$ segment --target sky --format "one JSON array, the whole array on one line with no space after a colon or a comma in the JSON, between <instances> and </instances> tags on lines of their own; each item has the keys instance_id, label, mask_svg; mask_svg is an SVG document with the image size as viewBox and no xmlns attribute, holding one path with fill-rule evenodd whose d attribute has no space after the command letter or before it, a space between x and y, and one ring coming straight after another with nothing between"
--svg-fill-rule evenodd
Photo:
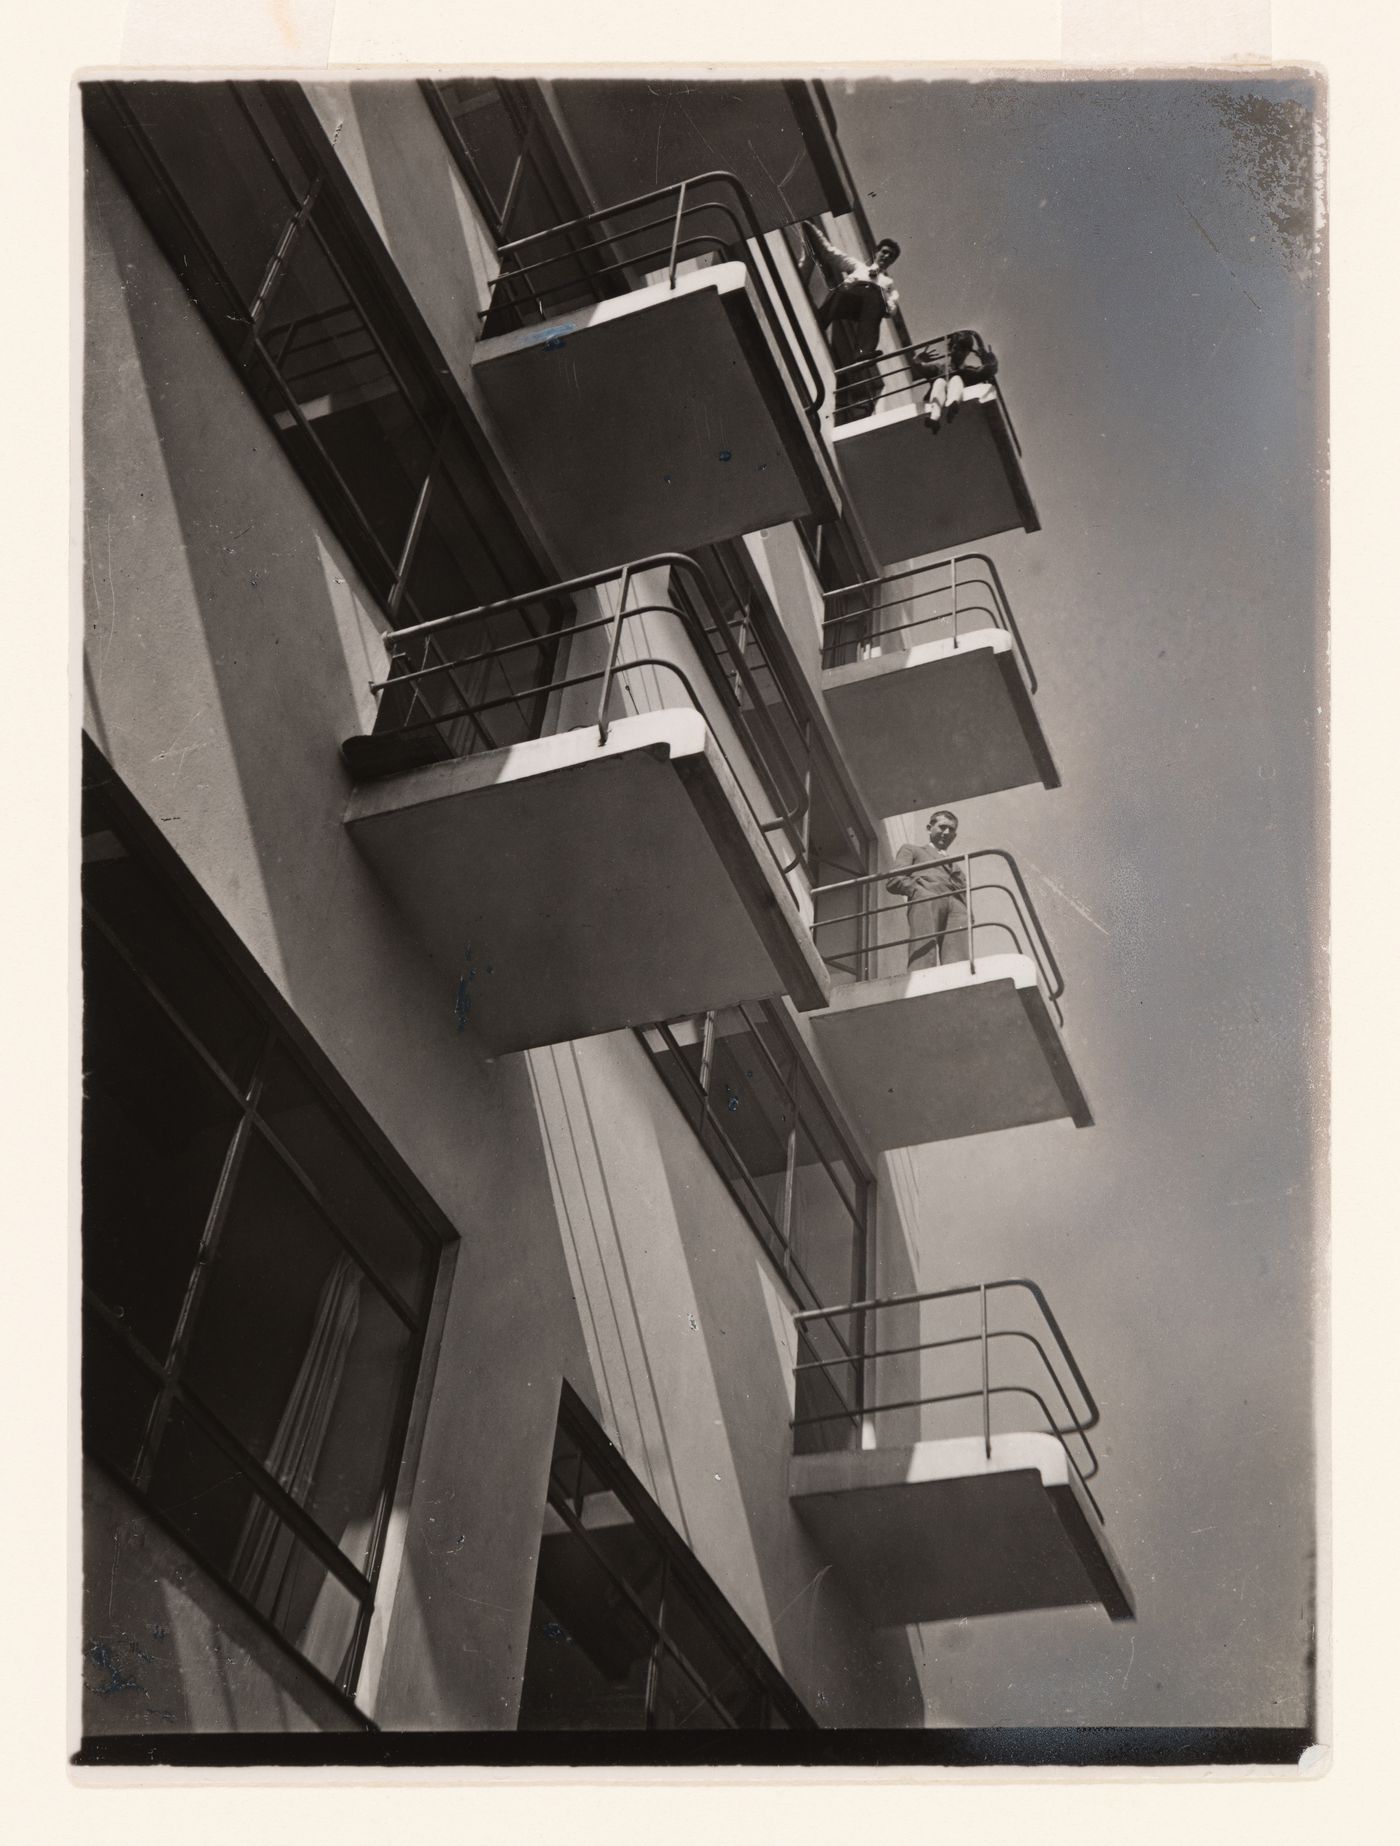
<instances>
[{"instance_id":1,"label":"sky","mask_svg":"<svg viewBox=\"0 0 1400 1846\"><path fill-rule=\"evenodd\" d=\"M1308 82L1248 82L831 83L843 142L875 232L901 241L896 277L912 336L976 326L996 351L1043 530L988 540L1039 675L1038 713L1064 782L961 803L961 846L1006 846L1017 856L1066 977L1065 1042L1096 1117L1090 1130L1054 1122L917 1149L922 1287L1028 1274L1044 1287L1102 1409L1099 1498L1137 1599L1137 1622L1112 1626L1094 1607L928 1626L934 1724L1303 1724L1313 1528L1312 1353L1327 936L1319 882L1325 845L1325 655L1321 332L1324 281L1310 209L1315 94Z\"/></svg>"}]
</instances>

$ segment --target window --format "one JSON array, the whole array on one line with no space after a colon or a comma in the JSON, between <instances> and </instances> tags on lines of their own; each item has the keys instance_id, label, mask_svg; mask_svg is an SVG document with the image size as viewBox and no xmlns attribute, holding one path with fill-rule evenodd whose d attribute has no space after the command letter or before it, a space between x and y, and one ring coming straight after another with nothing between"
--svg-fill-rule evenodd
<instances>
[{"instance_id":1,"label":"window","mask_svg":"<svg viewBox=\"0 0 1400 1846\"><path fill-rule=\"evenodd\" d=\"M85 117L111 158L162 247L393 626L403 627L494 601L539 585L543 577L443 380L448 368L423 327L389 286L392 268L297 85L287 84L135 82L84 86ZM552 673L558 634L553 630L518 660L522 694L546 682ZM404 702L428 702L444 684L438 677L382 702L381 716L401 724ZM437 755L492 746L479 736L438 745ZM407 650L395 666L402 675L420 663Z\"/></svg>"},{"instance_id":2,"label":"window","mask_svg":"<svg viewBox=\"0 0 1400 1846\"><path fill-rule=\"evenodd\" d=\"M521 1730L626 1729L678 1730L816 1728L802 1705L566 1382L562 1392L537 1569L519 1720Z\"/></svg>"},{"instance_id":3,"label":"window","mask_svg":"<svg viewBox=\"0 0 1400 1846\"><path fill-rule=\"evenodd\" d=\"M761 1002L650 1027L639 1034L666 1085L694 1128L725 1184L802 1309L840 1305L864 1298L874 1183L809 1075L793 1031L779 1006ZM801 1374L798 1416L849 1412L852 1436L858 1427L862 1382L859 1345L848 1344L852 1324L846 1319L806 1323L800 1357L821 1362L821 1367Z\"/></svg>"},{"instance_id":4,"label":"window","mask_svg":"<svg viewBox=\"0 0 1400 1846\"><path fill-rule=\"evenodd\" d=\"M547 129L548 114L535 101L534 84L479 78L425 82L423 88L450 149L497 243L547 230L584 210L580 189L570 183Z\"/></svg>"},{"instance_id":5,"label":"window","mask_svg":"<svg viewBox=\"0 0 1400 1846\"><path fill-rule=\"evenodd\" d=\"M85 1447L141 1497L212 1571L342 1693L353 1693L374 1595L384 1528L403 1446L441 1240L215 943L144 858L111 781L84 792L83 1410Z\"/></svg>"}]
</instances>

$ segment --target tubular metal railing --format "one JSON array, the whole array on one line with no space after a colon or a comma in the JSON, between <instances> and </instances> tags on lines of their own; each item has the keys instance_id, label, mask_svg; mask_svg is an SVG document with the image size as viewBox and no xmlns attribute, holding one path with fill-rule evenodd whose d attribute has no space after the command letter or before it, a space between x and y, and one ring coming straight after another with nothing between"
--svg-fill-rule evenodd
<instances>
[{"instance_id":1,"label":"tubular metal railing","mask_svg":"<svg viewBox=\"0 0 1400 1846\"><path fill-rule=\"evenodd\" d=\"M594 211L499 246L500 270L490 286L490 302L480 316L492 333L552 319L580 300L597 300L630 292L648 275L664 268L670 289L675 290L679 263L703 255L744 262L754 282L754 293L812 426L818 428L826 390L823 377L742 182L732 172L714 170Z\"/></svg>"},{"instance_id":2,"label":"tubular metal railing","mask_svg":"<svg viewBox=\"0 0 1400 1846\"><path fill-rule=\"evenodd\" d=\"M816 912L812 936L826 965L859 980L874 978L878 956L891 949L917 947L923 965L936 965L929 952L936 949L936 962L967 961L971 973L976 974L979 942L1008 937L1017 952L1029 955L1036 965L1040 986L1061 1025L1064 980L1014 857L1002 849L980 849L966 853L898 865L886 870L815 887L811 893ZM898 893L894 903L871 902L879 887L889 890L892 881L912 881L942 869L947 873L941 888ZM915 905L939 903L948 900L949 920L943 928L928 927L913 915ZM842 925L855 926L857 947L825 948L822 934ZM1012 918L976 911L979 893L1007 900ZM998 861L1010 882L997 878L974 879L973 864ZM874 919L904 911L905 931L884 935ZM853 900L851 909L823 913L823 900L848 892Z\"/></svg>"},{"instance_id":3,"label":"tubular metal railing","mask_svg":"<svg viewBox=\"0 0 1400 1846\"><path fill-rule=\"evenodd\" d=\"M947 368L951 332L877 353L837 368L833 400L835 418L838 424L874 415L880 400L926 393L940 368ZM1017 454L1022 452L999 370L992 382Z\"/></svg>"},{"instance_id":4,"label":"tubular metal railing","mask_svg":"<svg viewBox=\"0 0 1400 1846\"><path fill-rule=\"evenodd\" d=\"M387 639L392 666L388 677L370 683L376 699L407 695L406 713L400 721L375 726L376 738L431 730L450 756L501 747L485 722L489 713L533 703L535 716L528 735L544 735L548 708L557 695L589 684L599 686L596 720L599 745L607 743L613 690L646 668L677 678L690 706L702 716L792 895L799 895L792 875L806 869L811 775L795 763L772 714L782 708L798 738L810 737L809 721L793 707L776 675L767 670L763 687L758 686L751 657L758 643L746 626L737 645L708 576L690 556L665 552L392 632ZM472 630L487 630L495 618L616 584L618 597L613 612L573 624L550 639L574 641L590 633L607 634L606 661L601 668L550 674L522 691L510 687L509 665L543 644L539 636L472 646ZM653 654L620 657L623 624L647 615L675 616L689 637L719 705L745 745L750 766L773 812L761 817L689 675L678 662ZM668 594L663 600L628 602L642 573L668 571ZM505 692L492 691L493 675L505 682ZM443 646L450 637L463 641L449 653ZM456 703L438 702L444 686Z\"/></svg>"},{"instance_id":5,"label":"tubular metal railing","mask_svg":"<svg viewBox=\"0 0 1400 1846\"><path fill-rule=\"evenodd\" d=\"M796 1447L847 1447L857 1435L862 1448L878 1447L878 1419L895 1413L975 1407L980 1414L980 1433L986 1458L993 1458L993 1402L1028 1399L1043 1417L1043 1431L1058 1439L1100 1522L1103 1516L1089 1484L1100 1466L1088 1433L1098 1425L1101 1414L1078 1364L1040 1287L1030 1279L1015 1277L799 1311L794 1317L799 1333L799 1352L811 1350L810 1331L838 1320L855 1320L855 1332L843 1343L847 1350L833 1358L798 1357L794 1364L798 1408L790 1422ZM956 1301L975 1301L978 1312L977 1330L940 1338L923 1338L932 1305ZM1016 1293L1030 1296L1049 1337L1045 1343L1033 1327L990 1325L988 1298ZM965 1352L972 1349L980 1361L980 1381L957 1390L933 1388L956 1380L936 1375L944 1360L926 1364L920 1355ZM879 1364L901 1358L918 1361L913 1373L914 1393L882 1400L874 1394L880 1386ZM802 1405L813 1400L813 1385L824 1386L843 1368L855 1368L862 1382L854 1389L838 1389L840 1408L803 1413ZM894 1335L896 1343L882 1346L878 1316L899 1310L918 1311L914 1339ZM1014 1346L1030 1349L1038 1368L1031 1382L1016 1374L1007 1382L997 1362ZM797 1432L819 1430L831 1438L799 1437ZM1073 1397L1062 1380L1055 1358L1070 1380ZM1056 1408L1052 1409L1040 1384L1045 1384Z\"/></svg>"},{"instance_id":6,"label":"tubular metal railing","mask_svg":"<svg viewBox=\"0 0 1400 1846\"><path fill-rule=\"evenodd\" d=\"M949 635L955 649L972 625L972 619L981 616L1011 636L1032 693L1039 684L995 563L986 553L968 552L824 592L828 611L823 624L823 666L845 664L836 658L892 636L906 636L927 627ZM917 607L917 613L871 627L900 609ZM891 586L911 585L909 594L886 595ZM915 579L926 580L913 588Z\"/></svg>"}]
</instances>

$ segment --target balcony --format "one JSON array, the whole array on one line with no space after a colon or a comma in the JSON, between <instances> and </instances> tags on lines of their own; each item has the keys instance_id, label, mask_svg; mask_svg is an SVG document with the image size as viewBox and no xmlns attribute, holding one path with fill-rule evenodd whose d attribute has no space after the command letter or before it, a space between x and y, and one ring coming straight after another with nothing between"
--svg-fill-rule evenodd
<instances>
[{"instance_id":1,"label":"balcony","mask_svg":"<svg viewBox=\"0 0 1400 1846\"><path fill-rule=\"evenodd\" d=\"M826 593L822 687L832 724L873 813L884 817L1039 782L1048 788L1059 787L1059 778L1031 699L1038 684L996 566L982 553L966 553Z\"/></svg>"},{"instance_id":2,"label":"balcony","mask_svg":"<svg viewBox=\"0 0 1400 1846\"><path fill-rule=\"evenodd\" d=\"M456 1023L491 1056L788 992L801 1007L825 1004L831 982L810 938L811 903L804 854L803 769L789 758L779 693L749 644L736 646L710 581L691 559L665 554L396 632L390 674L375 686L380 718L372 735L347 740L342 753L356 783L346 818L352 836L456 992Z\"/></svg>"},{"instance_id":3,"label":"balcony","mask_svg":"<svg viewBox=\"0 0 1400 1846\"><path fill-rule=\"evenodd\" d=\"M552 91L555 107L579 150L595 197L615 198L674 183L715 163L732 172L748 193L759 228L767 232L824 213L846 214L855 204L851 180L818 85L808 81L585 80L555 82Z\"/></svg>"},{"instance_id":4,"label":"balcony","mask_svg":"<svg viewBox=\"0 0 1400 1846\"><path fill-rule=\"evenodd\" d=\"M874 1149L886 1150L1064 1118L1084 1128L1093 1118L1060 1036L1064 982L1014 859L997 849L919 864L921 876L943 869L960 895L916 901L883 901L893 870L815 888L815 939L835 982L829 1007L810 1016L814 1035L848 1111Z\"/></svg>"},{"instance_id":5,"label":"balcony","mask_svg":"<svg viewBox=\"0 0 1400 1846\"><path fill-rule=\"evenodd\" d=\"M840 503L822 433L823 369L742 188L727 174L705 174L501 246L501 265L472 368L513 472L527 485L531 509L561 569L573 574L601 568L610 560L673 548L687 550L808 515L829 516Z\"/></svg>"},{"instance_id":6,"label":"balcony","mask_svg":"<svg viewBox=\"0 0 1400 1846\"><path fill-rule=\"evenodd\" d=\"M1133 1619L1132 1593L1110 1545L1091 1483L1099 1468L1089 1434L1100 1422L1099 1410L1045 1298L1035 1283L1017 1278L798 1313L789 1498L870 1623L881 1628L1086 1604L1099 1604L1113 1621Z\"/></svg>"},{"instance_id":7,"label":"balcony","mask_svg":"<svg viewBox=\"0 0 1400 1846\"><path fill-rule=\"evenodd\" d=\"M1038 531L1040 522L1022 469L1021 452L1000 379L968 386L957 414L934 433L925 423L922 406L929 384L919 368L938 361L946 347L946 335L837 369L833 446L840 481L880 565L887 566L968 545L1007 530Z\"/></svg>"}]
</instances>

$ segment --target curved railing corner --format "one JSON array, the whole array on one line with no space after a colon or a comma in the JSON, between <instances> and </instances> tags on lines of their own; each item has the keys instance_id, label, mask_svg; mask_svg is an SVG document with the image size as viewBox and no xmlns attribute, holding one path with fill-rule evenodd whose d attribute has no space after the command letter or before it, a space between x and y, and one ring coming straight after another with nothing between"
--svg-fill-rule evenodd
<instances>
[{"instance_id":1,"label":"curved railing corner","mask_svg":"<svg viewBox=\"0 0 1400 1846\"><path fill-rule=\"evenodd\" d=\"M531 306L542 321L563 308L545 306L549 299L582 290L597 299L629 291L628 278L664 265L670 288L675 290L679 261L707 253L743 262L755 279L755 294L790 374L809 422L818 432L826 391L824 379L741 179L726 169L713 169L498 245L501 268L490 284L490 302L480 316L484 321L502 307L517 316ZM631 224L626 219L674 197L675 210ZM732 233L724 236L696 228L697 219L708 212ZM641 249L631 248L633 240L665 232L664 241ZM547 280L547 271L567 270L562 280ZM730 201L712 196L715 192L732 194ZM551 252L549 239L564 246Z\"/></svg>"},{"instance_id":2,"label":"curved railing corner","mask_svg":"<svg viewBox=\"0 0 1400 1846\"><path fill-rule=\"evenodd\" d=\"M803 1415L797 1409L789 1422L795 1438L799 1430L845 1424L864 1448L878 1447L876 1419L896 1412L959 1404L980 1406L980 1432L986 1459L993 1458L992 1406L994 1398L1030 1398L1044 1418L1044 1432L1057 1438L1100 1524L1104 1517L1089 1483L1099 1472L1099 1462L1088 1433L1099 1425L1100 1411L1081 1369L1040 1286L1026 1277L1008 1277L943 1289L897 1295L799 1311L793 1316L800 1338L793 1371L801 1405L803 1379L814 1377L826 1382L841 1367L853 1367L854 1388L838 1409ZM977 1387L953 1391L925 1391L917 1396L880 1401L871 1398L872 1367L879 1361L932 1353L944 1354L969 1347L979 1348L981 1377ZM975 1332L884 1346L871 1336L881 1314L975 1297L980 1321ZM996 1383L994 1356L1003 1349L998 1342L1022 1342L1032 1349L1065 1417L1062 1423L1040 1391L1024 1383ZM1024 1291L1038 1309L1049 1337L1050 1352L1035 1331L1021 1326L991 1327L988 1315L988 1298L1002 1292ZM813 1352L809 1329L857 1317L857 1332L842 1339L843 1352L835 1358L801 1357L802 1351ZM1061 1378L1057 1358L1079 1400L1078 1408Z\"/></svg>"}]
</instances>

